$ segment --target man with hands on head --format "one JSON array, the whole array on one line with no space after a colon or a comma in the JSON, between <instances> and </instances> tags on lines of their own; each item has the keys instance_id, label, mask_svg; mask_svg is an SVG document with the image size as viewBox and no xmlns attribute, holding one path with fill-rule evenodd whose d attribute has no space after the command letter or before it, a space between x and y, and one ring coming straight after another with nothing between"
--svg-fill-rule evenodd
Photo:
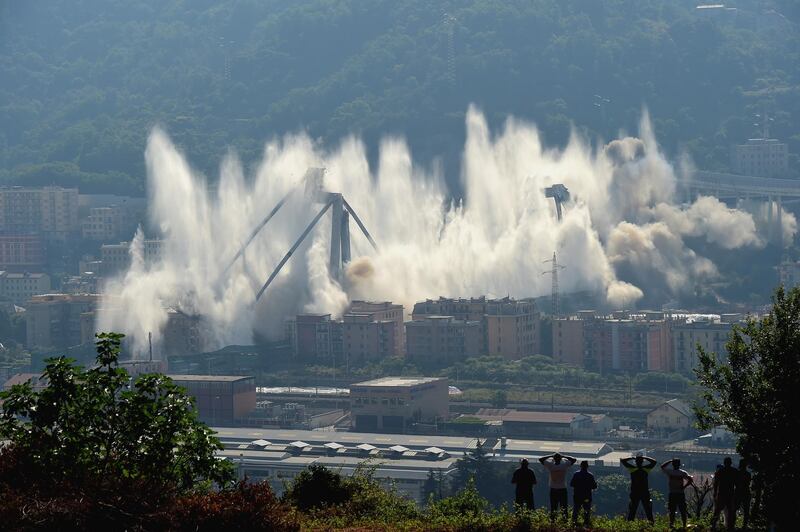
<instances>
[{"instance_id":1,"label":"man with hands on head","mask_svg":"<svg viewBox=\"0 0 800 532\"><path fill-rule=\"evenodd\" d=\"M632 521L635 515L639 505L641 503L651 524L654 523L652 508L652 502L649 490L649 483L648 476L658 462L655 459L640 455L624 458L620 460L622 466L629 471L631 479L630 492L630 500L627 520Z\"/></svg>"},{"instance_id":2,"label":"man with hands on head","mask_svg":"<svg viewBox=\"0 0 800 532\"><path fill-rule=\"evenodd\" d=\"M557 452L550 455L544 456L538 460L549 473L550 495L551 521L555 519L556 513L560 507L565 520L568 518L568 496L566 480L567 471L577 462L576 458L570 456L562 455Z\"/></svg>"}]
</instances>

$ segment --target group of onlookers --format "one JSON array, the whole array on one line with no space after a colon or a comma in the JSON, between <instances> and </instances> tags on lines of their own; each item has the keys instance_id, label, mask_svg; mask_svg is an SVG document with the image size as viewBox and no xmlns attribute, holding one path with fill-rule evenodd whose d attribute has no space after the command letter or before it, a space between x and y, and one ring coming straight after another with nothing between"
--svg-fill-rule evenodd
<instances>
[{"instance_id":1,"label":"group of onlookers","mask_svg":"<svg viewBox=\"0 0 800 532\"><path fill-rule=\"evenodd\" d=\"M715 528L723 512L728 530L734 530L737 510L742 509L744 529L749 526L750 493L751 476L745 460L740 461L738 469L733 467L731 457L726 457L723 464L718 466L713 479L713 495L714 511L711 525ZM620 463L630 474L630 498L627 515L627 520L633 520L641 504L650 523L654 521L648 474L658 465L655 459L640 455L621 459ZM565 521L568 517L568 501L567 472L578 461L574 457L553 453L538 460L549 473L551 519L555 519L560 509ZM685 490L694 483L693 477L681 467L680 459L674 458L661 464L661 470L668 478L668 508L670 527L674 526L675 514L679 511L685 529L688 515ZM577 526L578 516L582 513L585 526L590 526L592 494L598 487L593 474L589 472L589 463L585 460L580 463L580 469L572 475L569 485L573 490L573 505L572 522ZM534 473L530 468L527 460L523 459L512 477L512 483L516 485L515 503L521 507L534 508L533 488L537 481Z\"/></svg>"}]
</instances>

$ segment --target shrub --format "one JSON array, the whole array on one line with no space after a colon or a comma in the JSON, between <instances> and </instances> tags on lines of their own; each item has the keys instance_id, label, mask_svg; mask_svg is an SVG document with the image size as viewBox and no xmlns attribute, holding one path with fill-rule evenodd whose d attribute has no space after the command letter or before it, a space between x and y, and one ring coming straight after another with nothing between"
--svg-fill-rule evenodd
<instances>
[{"instance_id":1,"label":"shrub","mask_svg":"<svg viewBox=\"0 0 800 532\"><path fill-rule=\"evenodd\" d=\"M278 500L267 482L255 483L240 481L234 488L218 492L194 493L175 499L172 503L161 510L157 518L153 520L157 527L177 531L189 531L252 530L291 531L300 529L300 522L294 509Z\"/></svg>"}]
</instances>

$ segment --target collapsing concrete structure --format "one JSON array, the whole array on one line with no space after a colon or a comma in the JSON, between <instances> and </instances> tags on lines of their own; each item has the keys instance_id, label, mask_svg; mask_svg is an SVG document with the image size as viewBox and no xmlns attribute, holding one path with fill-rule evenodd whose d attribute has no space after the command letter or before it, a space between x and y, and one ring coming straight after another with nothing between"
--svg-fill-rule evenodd
<instances>
[{"instance_id":1,"label":"collapsing concrete structure","mask_svg":"<svg viewBox=\"0 0 800 532\"><path fill-rule=\"evenodd\" d=\"M325 168L309 168L303 179L305 186L305 193L317 203L322 203L323 207L313 219L276 267L256 295L256 300L260 299L263 294L286 263L316 225L328 209L332 209L332 216L329 273L333 279L340 281L342 269L351 259L349 222L351 216L374 249L378 249L376 244L360 219L341 193L328 192L323 189L322 180ZM257 235L295 192L299 187L295 187L286 194L251 233L248 239L235 255L223 272L227 272L243 254L245 250Z\"/></svg>"},{"instance_id":2,"label":"collapsing concrete structure","mask_svg":"<svg viewBox=\"0 0 800 532\"><path fill-rule=\"evenodd\" d=\"M562 205L570 200L570 194L565 185L558 183L544 189L546 197L554 199L556 207L557 216L557 220L561 221L563 216L562 209Z\"/></svg>"}]
</instances>

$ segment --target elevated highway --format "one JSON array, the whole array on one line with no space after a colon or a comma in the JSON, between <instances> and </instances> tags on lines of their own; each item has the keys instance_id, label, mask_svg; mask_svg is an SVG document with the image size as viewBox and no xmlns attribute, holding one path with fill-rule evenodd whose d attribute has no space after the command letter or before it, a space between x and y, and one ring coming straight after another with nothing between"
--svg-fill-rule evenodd
<instances>
[{"instance_id":1,"label":"elevated highway","mask_svg":"<svg viewBox=\"0 0 800 532\"><path fill-rule=\"evenodd\" d=\"M757 199L764 198L779 201L786 199L800 199L800 180L739 175L734 174L702 171L695 171L688 180L678 182L678 188L694 195L701 194L716 196L721 199Z\"/></svg>"},{"instance_id":2,"label":"elevated highway","mask_svg":"<svg viewBox=\"0 0 800 532\"><path fill-rule=\"evenodd\" d=\"M783 246L783 236L782 217L784 205L800 201L800 180L740 175L705 171L696 171L687 179L678 181L677 186L679 197L688 202L701 195L713 196L734 206L741 202L757 202L766 204L766 211L769 240Z\"/></svg>"}]
</instances>

